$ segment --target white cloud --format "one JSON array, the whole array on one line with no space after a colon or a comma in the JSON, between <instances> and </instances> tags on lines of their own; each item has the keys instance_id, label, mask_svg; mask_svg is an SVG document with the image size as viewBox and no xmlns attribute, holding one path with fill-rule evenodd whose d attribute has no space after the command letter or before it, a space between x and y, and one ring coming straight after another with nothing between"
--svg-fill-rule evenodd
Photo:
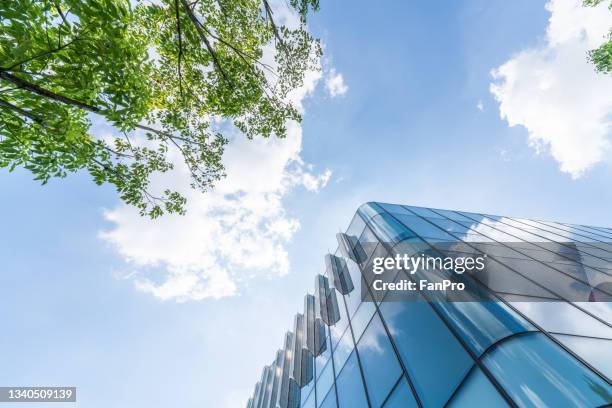
<instances>
[{"instance_id":1,"label":"white cloud","mask_svg":"<svg viewBox=\"0 0 612 408\"><path fill-rule=\"evenodd\" d=\"M483 110L484 112L484 106L482 100L480 100L478 101L476 106L478 110L482 112Z\"/></svg>"},{"instance_id":2,"label":"white cloud","mask_svg":"<svg viewBox=\"0 0 612 408\"><path fill-rule=\"evenodd\" d=\"M112 245L127 262L124 278L133 280L136 288L165 300L169 299L183 301L230 296L239 293L241 283L258 276L280 276L289 272L289 260L285 245L300 227L299 221L286 213L282 200L289 191L300 186L316 193L327 184L331 175L329 169L320 174L315 173L312 165L306 164L300 156L302 144L302 127L297 123L290 121L286 138L256 138L250 141L236 132L232 133L224 157L227 177L216 184L214 191L203 194L189 188L189 172L177 158L175 171L155 177L152 182L153 190L169 185L186 195L188 201L186 216L168 215L152 221L139 215L132 207L122 204L105 212L105 218L112 223L112 227L100 233L101 238ZM303 111L302 101L312 93L321 78L320 70L307 73L303 86L290 94L289 98ZM279 20L292 17L276 13Z\"/></svg>"},{"instance_id":3,"label":"white cloud","mask_svg":"<svg viewBox=\"0 0 612 408\"><path fill-rule=\"evenodd\" d=\"M586 60L586 52L603 43L612 24L612 13L608 12L605 2L597 7L583 7L581 0L552 0L545 6L551 13L544 43L540 46L524 50L491 72L496 82L491 85L490 90L500 104L500 115L510 126L523 125L528 131L530 144L539 153L547 150L560 165L561 171L568 173L574 178L580 177L595 164L602 161L609 152L612 106L612 77L596 73L593 66Z\"/></svg>"},{"instance_id":4,"label":"white cloud","mask_svg":"<svg viewBox=\"0 0 612 408\"><path fill-rule=\"evenodd\" d=\"M331 68L328 73L325 83L326 88L331 97L343 96L347 93L349 88L344 82L342 74L336 72L335 68Z\"/></svg>"}]
</instances>

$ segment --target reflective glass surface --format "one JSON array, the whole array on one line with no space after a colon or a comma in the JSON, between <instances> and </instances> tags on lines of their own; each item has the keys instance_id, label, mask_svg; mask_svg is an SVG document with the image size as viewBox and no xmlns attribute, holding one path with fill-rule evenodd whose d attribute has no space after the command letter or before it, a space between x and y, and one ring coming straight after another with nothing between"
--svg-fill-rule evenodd
<instances>
[{"instance_id":1,"label":"reflective glass surface","mask_svg":"<svg viewBox=\"0 0 612 408\"><path fill-rule=\"evenodd\" d=\"M336 382L338 393L339 408L355 408L368 407L368 405L358 364L355 352L353 352L346 362L346 364L338 376Z\"/></svg>"},{"instance_id":2,"label":"reflective glass surface","mask_svg":"<svg viewBox=\"0 0 612 408\"><path fill-rule=\"evenodd\" d=\"M441 407L448 399L461 380L472 366L473 360L436 314L430 305L424 302L382 302L380 309L387 324L404 363L420 397L426 406Z\"/></svg>"},{"instance_id":3,"label":"reflective glass surface","mask_svg":"<svg viewBox=\"0 0 612 408\"><path fill-rule=\"evenodd\" d=\"M557 345L540 333L531 333L526 335L514 337L500 344L483 358L483 362L504 388L513 400L523 407L598 407L612 403L612 387L569 355Z\"/></svg>"},{"instance_id":4,"label":"reflective glass surface","mask_svg":"<svg viewBox=\"0 0 612 408\"><path fill-rule=\"evenodd\" d=\"M414 408L418 407L410 388L405 378L402 378L385 403L383 407L386 408Z\"/></svg>"},{"instance_id":5,"label":"reflective glass surface","mask_svg":"<svg viewBox=\"0 0 612 408\"><path fill-rule=\"evenodd\" d=\"M475 367L469 374L466 380L459 389L448 405L449 408L471 408L480 406L490 408L503 408L509 406L500 394L482 372L480 369Z\"/></svg>"},{"instance_id":6,"label":"reflective glass surface","mask_svg":"<svg viewBox=\"0 0 612 408\"><path fill-rule=\"evenodd\" d=\"M358 343L357 347L363 370L364 376L366 382L371 403L373 407L380 407L384 401L401 374L401 369L394 351L385 330L377 314L372 320Z\"/></svg>"}]
</instances>

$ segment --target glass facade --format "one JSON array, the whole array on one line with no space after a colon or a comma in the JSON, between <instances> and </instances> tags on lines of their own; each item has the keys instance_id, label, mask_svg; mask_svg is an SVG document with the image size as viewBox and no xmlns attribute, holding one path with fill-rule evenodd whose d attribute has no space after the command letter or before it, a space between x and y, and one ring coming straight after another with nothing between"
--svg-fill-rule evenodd
<instances>
[{"instance_id":1,"label":"glass facade","mask_svg":"<svg viewBox=\"0 0 612 408\"><path fill-rule=\"evenodd\" d=\"M593 287L611 288L612 270L606 267L612 263L612 229L380 203L366 203L359 208L345 234L338 234L339 248L327 258L329 282L321 275L316 278L316 319L301 319L311 323L325 316L323 347L311 353L313 374L308 384L284 390L266 385L276 372L280 384L295 384L292 375L300 359L287 359L283 367L277 367L279 358L266 368L247 404L247 408L401 407L604 407L612 404L612 302L579 302L566 298L567 288L582 290L593 300ZM447 302L421 293L415 301L362 301L362 290L371 291L370 284L361 277L365 269L375 256L394 256L408 242L429 246L440 242L497 243L490 255L497 274L510 274L529 281L532 289L519 293L489 288L490 301ZM299 345L284 344L290 355L300 352ZM405 271L397 271L397 279L410 278ZM283 391L298 397L283 399Z\"/></svg>"}]
</instances>

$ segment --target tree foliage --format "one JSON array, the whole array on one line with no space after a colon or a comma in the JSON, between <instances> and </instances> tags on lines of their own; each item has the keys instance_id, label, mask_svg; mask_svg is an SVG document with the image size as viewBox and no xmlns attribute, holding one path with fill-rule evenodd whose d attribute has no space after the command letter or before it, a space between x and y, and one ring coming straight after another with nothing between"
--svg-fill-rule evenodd
<instances>
[{"instance_id":1,"label":"tree foliage","mask_svg":"<svg viewBox=\"0 0 612 408\"><path fill-rule=\"evenodd\" d=\"M206 192L225 174L221 159L227 140L212 124L216 118L227 119L251 139L254 135L285 137L287 120L301 120L298 111L287 99L288 93L301 85L306 71L317 69L321 50L319 42L308 33L305 23L310 13L318 8L318 0L292 0L287 4L301 19L295 28L279 24L268 0L163 0L155 2L137 2L126 0L17 0L0 2L0 167L25 167L42 182L85 168L97 184L109 183L114 185L122 199L153 218L167 212L184 212L185 198L171 188L157 195L150 191L151 175L172 169L171 150L178 152L191 173L192 187ZM91 118L100 116L113 126L119 136L110 137L92 133Z\"/></svg>"},{"instance_id":2,"label":"tree foliage","mask_svg":"<svg viewBox=\"0 0 612 408\"><path fill-rule=\"evenodd\" d=\"M608 41L604 43L599 47L588 52L588 59L594 64L597 71L606 74L612 73L612 27L608 34ZM593 7L603 2L605 0L584 0L583 5ZM608 7L611 12L612 10L612 2L611 0Z\"/></svg>"}]
</instances>

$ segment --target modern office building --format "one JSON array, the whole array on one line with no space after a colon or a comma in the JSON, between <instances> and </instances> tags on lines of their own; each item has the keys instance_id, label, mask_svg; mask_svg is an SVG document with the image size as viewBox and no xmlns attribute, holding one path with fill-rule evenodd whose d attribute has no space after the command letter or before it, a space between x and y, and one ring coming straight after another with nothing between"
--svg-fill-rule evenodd
<instances>
[{"instance_id":1,"label":"modern office building","mask_svg":"<svg viewBox=\"0 0 612 408\"><path fill-rule=\"evenodd\" d=\"M346 232L338 234L338 250L322 258L322 273L314 277L314 287L305 296L303 310L296 315L293 328L279 343L281 347L265 368L247 404L248 408L471 407L600 407L612 405L612 302L608 302L612 289L612 229L381 203L366 203L359 208ZM448 278L466 282L468 290L460 298L448 301L429 292L416 292L413 299L373 296L372 280L365 272L371 269L373 259L418 251L432 253L443 244L458 244L487 254L489 274L450 274ZM394 281L417 279L420 275L397 270Z\"/></svg>"}]
</instances>

